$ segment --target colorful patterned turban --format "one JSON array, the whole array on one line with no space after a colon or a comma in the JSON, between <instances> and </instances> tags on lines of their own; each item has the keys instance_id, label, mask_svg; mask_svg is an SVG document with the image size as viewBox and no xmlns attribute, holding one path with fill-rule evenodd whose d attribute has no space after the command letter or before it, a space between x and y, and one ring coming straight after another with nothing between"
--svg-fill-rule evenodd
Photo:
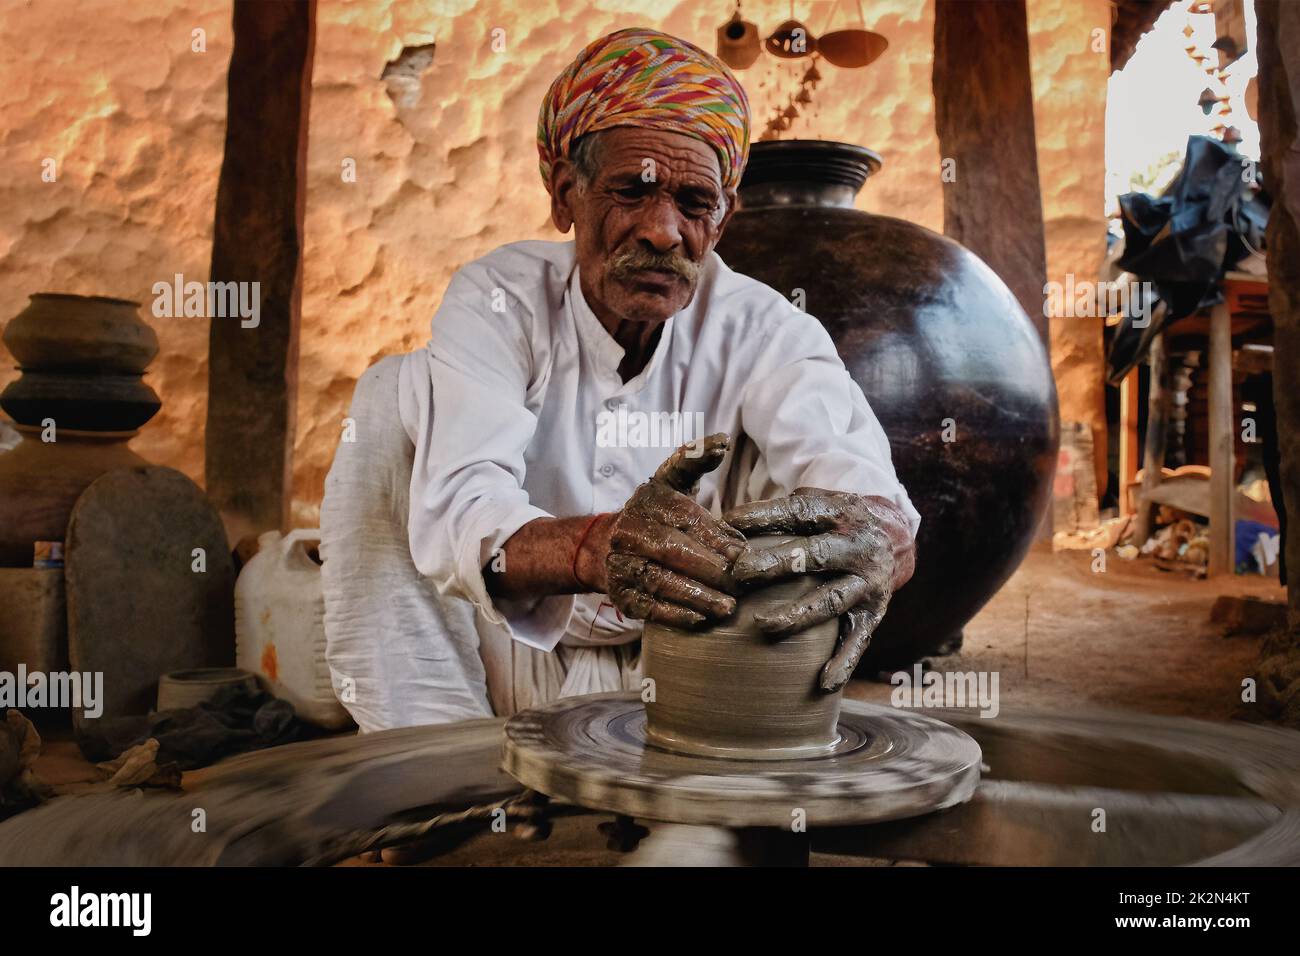
<instances>
[{"instance_id":1,"label":"colorful patterned turban","mask_svg":"<svg viewBox=\"0 0 1300 956\"><path fill-rule=\"evenodd\" d=\"M551 168L557 158L567 157L574 142L584 134L618 126L633 126L687 134L711 146L718 155L724 188L738 184L746 162L749 145L749 104L741 84L720 60L691 43L652 29L635 28L618 31L589 44L552 84L542 102L537 130L541 174L549 190Z\"/></svg>"}]
</instances>

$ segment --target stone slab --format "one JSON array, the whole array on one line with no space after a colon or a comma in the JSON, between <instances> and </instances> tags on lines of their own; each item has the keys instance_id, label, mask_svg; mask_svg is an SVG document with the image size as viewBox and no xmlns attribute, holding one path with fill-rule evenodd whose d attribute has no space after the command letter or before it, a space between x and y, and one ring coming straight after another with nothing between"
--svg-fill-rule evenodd
<instances>
[{"instance_id":1,"label":"stone slab","mask_svg":"<svg viewBox=\"0 0 1300 956\"><path fill-rule=\"evenodd\" d=\"M95 480L78 499L69 522L65 551L70 664L75 671L103 672L103 713L98 719L147 714L154 705L160 675L174 670L234 665L233 600L234 568L220 518L199 488L182 473L156 465L114 470ZM202 549L204 570L196 570L196 549ZM74 726L81 730L85 717L74 709Z\"/></svg>"}]
</instances>

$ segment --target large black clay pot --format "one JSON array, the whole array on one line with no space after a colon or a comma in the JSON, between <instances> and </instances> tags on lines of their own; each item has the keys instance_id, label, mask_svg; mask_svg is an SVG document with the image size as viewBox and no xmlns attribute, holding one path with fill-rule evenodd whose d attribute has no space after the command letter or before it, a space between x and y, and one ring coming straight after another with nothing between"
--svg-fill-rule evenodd
<instances>
[{"instance_id":1,"label":"large black clay pot","mask_svg":"<svg viewBox=\"0 0 1300 956\"><path fill-rule=\"evenodd\" d=\"M820 141L776 141L755 143L741 188L741 204L716 251L730 267L759 279L789 297L804 296L803 307L823 323L889 436L896 471L922 516L915 576L894 598L863 662L867 671L897 666L960 646L961 629L1008 578L1026 553L1046 508L1058 444L1057 398L1048 358L1033 325L1004 283L978 258L958 244L913 223L854 210L853 198L881 162L875 153L853 145Z\"/></svg>"}]
</instances>

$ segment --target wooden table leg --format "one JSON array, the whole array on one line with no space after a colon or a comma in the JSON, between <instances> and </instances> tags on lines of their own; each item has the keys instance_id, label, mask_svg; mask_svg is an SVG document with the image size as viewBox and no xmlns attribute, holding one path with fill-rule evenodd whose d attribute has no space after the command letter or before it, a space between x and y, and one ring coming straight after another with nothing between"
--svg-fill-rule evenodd
<instances>
[{"instance_id":1,"label":"wooden table leg","mask_svg":"<svg viewBox=\"0 0 1300 956\"><path fill-rule=\"evenodd\" d=\"M1135 512L1135 502L1131 501L1129 495L1139 467L1138 428L1138 407L1140 380L1139 370L1136 365L1122 381L1120 388L1120 424L1118 486L1117 490L1119 513L1123 517Z\"/></svg>"},{"instance_id":2,"label":"wooden table leg","mask_svg":"<svg viewBox=\"0 0 1300 956\"><path fill-rule=\"evenodd\" d=\"M1163 333L1158 333L1152 339L1149 356L1150 367L1148 409L1148 419L1144 445L1143 470L1143 483L1137 497L1135 533L1135 543L1140 547L1149 539L1153 529L1153 510L1155 506L1150 497L1160 483L1165 456L1169 405L1168 364Z\"/></svg>"},{"instance_id":3,"label":"wooden table leg","mask_svg":"<svg viewBox=\"0 0 1300 956\"><path fill-rule=\"evenodd\" d=\"M1210 492L1209 575L1228 574L1234 571L1234 528L1233 511L1234 481L1234 431L1236 426L1232 390L1231 316L1229 305L1225 302L1213 308L1210 321L1209 352L1209 436Z\"/></svg>"}]
</instances>

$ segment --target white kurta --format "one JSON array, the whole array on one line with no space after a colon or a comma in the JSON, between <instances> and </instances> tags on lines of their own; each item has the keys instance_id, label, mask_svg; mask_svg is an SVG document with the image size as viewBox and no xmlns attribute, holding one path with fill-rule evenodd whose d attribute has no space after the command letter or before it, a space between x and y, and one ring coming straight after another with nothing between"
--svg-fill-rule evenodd
<instances>
[{"instance_id":1,"label":"white kurta","mask_svg":"<svg viewBox=\"0 0 1300 956\"><path fill-rule=\"evenodd\" d=\"M717 471L704 477L697 499L715 514L730 506L811 486L886 497L903 509L915 534L920 519L896 477L886 436L820 323L766 285L729 269L715 253L710 255L693 301L666 323L651 361L626 385L616 371L625 352L602 326L581 295L573 242L526 241L503 246L457 271L434 318L428 348L405 357L398 386L402 424L415 447L408 528L413 562L442 594L470 602L480 610L476 627L508 629L513 639L545 652L564 645L620 644L639 638L641 622L622 619L602 596L554 596L526 602L491 599L481 571L516 530L534 519L616 511L680 443L717 431L733 436L733 448Z\"/></svg>"}]
</instances>

